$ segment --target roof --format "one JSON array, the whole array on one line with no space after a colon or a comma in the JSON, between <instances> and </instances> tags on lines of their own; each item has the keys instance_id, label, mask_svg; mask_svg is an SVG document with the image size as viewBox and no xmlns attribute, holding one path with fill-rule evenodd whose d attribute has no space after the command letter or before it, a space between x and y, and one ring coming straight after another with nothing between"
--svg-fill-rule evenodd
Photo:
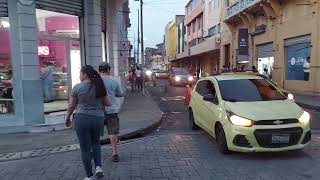
<instances>
[{"instance_id":1,"label":"roof","mask_svg":"<svg viewBox=\"0 0 320 180\"><path fill-rule=\"evenodd\" d=\"M231 80L248 79L263 79L263 77L255 75L245 74L238 74L230 73L226 73L224 74L208 77L207 78L211 79L215 79L219 81L227 80Z\"/></svg>"}]
</instances>

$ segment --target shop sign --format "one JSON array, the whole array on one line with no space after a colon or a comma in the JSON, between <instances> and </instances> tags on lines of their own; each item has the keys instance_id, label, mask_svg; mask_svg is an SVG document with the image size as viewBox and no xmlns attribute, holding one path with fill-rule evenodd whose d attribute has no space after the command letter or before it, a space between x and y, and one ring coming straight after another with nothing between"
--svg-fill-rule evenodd
<instances>
[{"instance_id":1,"label":"shop sign","mask_svg":"<svg viewBox=\"0 0 320 180\"><path fill-rule=\"evenodd\" d=\"M38 55L42 55L46 56L50 54L49 47L47 46L38 46Z\"/></svg>"},{"instance_id":2,"label":"shop sign","mask_svg":"<svg viewBox=\"0 0 320 180\"><path fill-rule=\"evenodd\" d=\"M252 6L261 1L262 0L240 0L234 4L230 6L226 9L226 19L227 19L246 9Z\"/></svg>"},{"instance_id":3,"label":"shop sign","mask_svg":"<svg viewBox=\"0 0 320 180\"><path fill-rule=\"evenodd\" d=\"M248 29L239 29L238 41L238 45L239 53L238 55L248 55Z\"/></svg>"}]
</instances>

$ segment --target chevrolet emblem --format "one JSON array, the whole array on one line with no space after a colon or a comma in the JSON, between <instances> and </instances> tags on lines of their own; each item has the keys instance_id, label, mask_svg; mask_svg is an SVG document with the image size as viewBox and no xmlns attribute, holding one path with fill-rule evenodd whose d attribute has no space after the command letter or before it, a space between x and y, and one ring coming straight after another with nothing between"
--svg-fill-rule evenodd
<instances>
[{"instance_id":1,"label":"chevrolet emblem","mask_svg":"<svg viewBox=\"0 0 320 180\"><path fill-rule=\"evenodd\" d=\"M276 121L274 121L273 124L278 125L285 123L283 122L285 121L278 120Z\"/></svg>"}]
</instances>

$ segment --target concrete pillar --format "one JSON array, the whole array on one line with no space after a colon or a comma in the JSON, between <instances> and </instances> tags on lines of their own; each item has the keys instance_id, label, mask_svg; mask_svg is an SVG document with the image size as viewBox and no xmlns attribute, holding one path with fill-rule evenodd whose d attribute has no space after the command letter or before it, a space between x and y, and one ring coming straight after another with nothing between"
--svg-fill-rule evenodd
<instances>
[{"instance_id":1,"label":"concrete pillar","mask_svg":"<svg viewBox=\"0 0 320 180\"><path fill-rule=\"evenodd\" d=\"M44 111L41 81L40 80L40 72L37 49L37 38L38 40L36 19L35 2L23 4L17 0L8 1L11 34L10 32L12 61L14 80L14 90L13 88L16 109L15 110L16 119L23 121L26 126L37 124L42 124L45 122L44 117Z\"/></svg>"},{"instance_id":2,"label":"concrete pillar","mask_svg":"<svg viewBox=\"0 0 320 180\"><path fill-rule=\"evenodd\" d=\"M103 61L102 54L102 41L101 34L102 30L101 25L101 7L100 0L85 0L84 3L84 15L85 13L84 20L85 45L86 63L86 64L91 65L96 68L98 68L99 64Z\"/></svg>"},{"instance_id":3,"label":"concrete pillar","mask_svg":"<svg viewBox=\"0 0 320 180\"><path fill-rule=\"evenodd\" d=\"M112 75L118 78L119 78L119 45L119 41L118 16L117 17L118 11L117 2L108 0L107 3L107 42L107 46L108 50L107 51L108 53L107 60L110 64L112 67Z\"/></svg>"}]
</instances>

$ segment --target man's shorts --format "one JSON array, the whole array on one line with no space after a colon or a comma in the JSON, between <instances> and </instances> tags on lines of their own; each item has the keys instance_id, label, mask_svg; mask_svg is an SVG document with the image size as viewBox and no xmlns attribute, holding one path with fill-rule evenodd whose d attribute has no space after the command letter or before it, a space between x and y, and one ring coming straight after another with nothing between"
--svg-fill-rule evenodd
<instances>
[{"instance_id":1,"label":"man's shorts","mask_svg":"<svg viewBox=\"0 0 320 180\"><path fill-rule=\"evenodd\" d=\"M117 113L115 114L105 114L105 120L104 124L106 125L108 133L108 135L118 135L119 133L119 126L120 128L119 122L119 118Z\"/></svg>"}]
</instances>

